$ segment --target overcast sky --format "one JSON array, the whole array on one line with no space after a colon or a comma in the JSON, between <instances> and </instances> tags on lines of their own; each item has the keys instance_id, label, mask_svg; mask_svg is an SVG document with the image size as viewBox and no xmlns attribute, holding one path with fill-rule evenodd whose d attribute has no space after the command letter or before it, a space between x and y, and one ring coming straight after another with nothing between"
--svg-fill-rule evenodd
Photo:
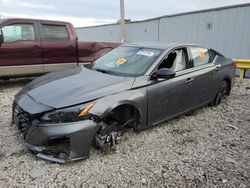
<instances>
[{"instance_id":1,"label":"overcast sky","mask_svg":"<svg viewBox=\"0 0 250 188\"><path fill-rule=\"evenodd\" d=\"M119 7L120 0L0 0L0 14L2 18L9 17L39 18L44 19L52 19L56 20L69 21L73 23L75 27L96 25L117 22L120 16ZM140 20L150 18L177 13L204 9L216 7L250 2L250 0L176 0L178 1L170 0L125 0L125 15L127 19Z\"/></svg>"}]
</instances>

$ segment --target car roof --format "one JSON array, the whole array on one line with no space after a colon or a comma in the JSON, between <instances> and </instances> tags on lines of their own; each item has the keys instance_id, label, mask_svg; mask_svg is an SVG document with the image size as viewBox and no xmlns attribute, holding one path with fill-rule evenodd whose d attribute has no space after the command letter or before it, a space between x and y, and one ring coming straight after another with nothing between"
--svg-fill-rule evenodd
<instances>
[{"instance_id":1,"label":"car roof","mask_svg":"<svg viewBox=\"0 0 250 188\"><path fill-rule=\"evenodd\" d=\"M32 21L36 22L34 21L43 22L49 22L53 23L57 24L55 23L62 24L68 24L69 22L60 21L52 20L37 19L23 18L3 18L5 19L1 19L0 22L0 23L8 21L12 21L23 22L28 21Z\"/></svg>"},{"instance_id":2,"label":"car roof","mask_svg":"<svg viewBox=\"0 0 250 188\"><path fill-rule=\"evenodd\" d=\"M121 46L132 46L148 48L159 49L167 50L165 49L173 48L181 46L188 46L190 45L201 46L197 44L191 44L177 43L167 42L153 41L150 41L146 42L140 42L126 43Z\"/></svg>"}]
</instances>

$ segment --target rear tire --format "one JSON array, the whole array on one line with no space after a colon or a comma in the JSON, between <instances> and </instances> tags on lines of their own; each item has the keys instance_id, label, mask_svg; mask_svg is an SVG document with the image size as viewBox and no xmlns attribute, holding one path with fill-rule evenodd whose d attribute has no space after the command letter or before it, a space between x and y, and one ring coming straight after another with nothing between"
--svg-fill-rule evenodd
<instances>
[{"instance_id":1,"label":"rear tire","mask_svg":"<svg viewBox=\"0 0 250 188\"><path fill-rule=\"evenodd\" d=\"M212 106L216 106L220 104L221 102L225 97L225 96L229 94L229 88L228 84L224 79L220 84L218 93L217 94L213 102L212 101Z\"/></svg>"}]
</instances>

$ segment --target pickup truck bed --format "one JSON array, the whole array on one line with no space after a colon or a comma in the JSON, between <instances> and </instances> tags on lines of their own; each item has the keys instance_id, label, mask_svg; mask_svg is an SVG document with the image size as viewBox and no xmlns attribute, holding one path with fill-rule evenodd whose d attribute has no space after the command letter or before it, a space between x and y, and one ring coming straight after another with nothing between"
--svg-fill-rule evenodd
<instances>
[{"instance_id":1,"label":"pickup truck bed","mask_svg":"<svg viewBox=\"0 0 250 188\"><path fill-rule=\"evenodd\" d=\"M42 74L49 72L76 66L79 64L88 64L103 54L120 45L120 43L94 42L78 42L75 30L72 24L67 22L42 20L26 19L17 19L8 19L0 21L0 78L12 77L27 76Z\"/></svg>"}]
</instances>

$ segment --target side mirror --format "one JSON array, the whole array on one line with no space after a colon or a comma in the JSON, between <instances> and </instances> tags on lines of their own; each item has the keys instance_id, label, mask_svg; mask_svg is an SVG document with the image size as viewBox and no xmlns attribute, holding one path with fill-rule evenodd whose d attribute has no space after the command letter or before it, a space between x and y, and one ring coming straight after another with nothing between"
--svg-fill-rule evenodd
<instances>
[{"instance_id":1,"label":"side mirror","mask_svg":"<svg viewBox=\"0 0 250 188\"><path fill-rule=\"evenodd\" d=\"M0 30L0 46L1 46L3 42L4 44L4 38L3 33L1 28Z\"/></svg>"},{"instance_id":2,"label":"side mirror","mask_svg":"<svg viewBox=\"0 0 250 188\"><path fill-rule=\"evenodd\" d=\"M157 79L158 78L167 79L175 77L175 72L173 70L165 68L161 68L163 69L159 69L152 77Z\"/></svg>"}]
</instances>

